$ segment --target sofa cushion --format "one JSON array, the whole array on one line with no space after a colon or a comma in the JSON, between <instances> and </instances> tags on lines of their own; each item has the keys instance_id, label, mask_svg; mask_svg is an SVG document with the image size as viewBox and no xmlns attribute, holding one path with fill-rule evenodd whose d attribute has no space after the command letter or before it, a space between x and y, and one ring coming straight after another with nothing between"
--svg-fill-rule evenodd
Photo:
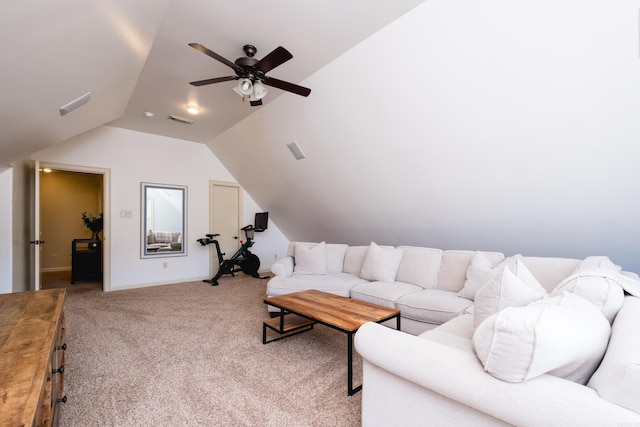
<instances>
[{"instance_id":1,"label":"sofa cushion","mask_svg":"<svg viewBox=\"0 0 640 427\"><path fill-rule=\"evenodd\" d=\"M474 305L474 326L476 327L487 318L492 315L507 307L518 306L525 306L532 302L540 299L546 295L546 291L537 281L527 283L511 271L507 264L500 268L500 272L485 285L479 289L475 296ZM522 266L517 270L521 273L527 269Z\"/></svg>"},{"instance_id":2,"label":"sofa cushion","mask_svg":"<svg viewBox=\"0 0 640 427\"><path fill-rule=\"evenodd\" d=\"M371 242L362 266L359 276L362 278L373 281L394 282L395 280L402 256L402 249L386 246L378 246L375 242Z\"/></svg>"},{"instance_id":3,"label":"sofa cushion","mask_svg":"<svg viewBox=\"0 0 640 427\"><path fill-rule=\"evenodd\" d=\"M401 297L396 300L396 308L400 309L402 317L438 325L446 322L462 314L468 307L472 305L472 301L458 296L456 292L445 291L434 289L425 289L418 292L408 294Z\"/></svg>"},{"instance_id":4,"label":"sofa cushion","mask_svg":"<svg viewBox=\"0 0 640 427\"><path fill-rule=\"evenodd\" d=\"M414 284L420 286L425 289L435 289L438 272L443 251L439 249L405 246L401 246L403 253L396 277L397 281Z\"/></svg>"},{"instance_id":5,"label":"sofa cushion","mask_svg":"<svg viewBox=\"0 0 640 427\"><path fill-rule=\"evenodd\" d=\"M351 288L362 283L367 283L367 281L351 274L343 273L328 273L325 275L309 275L277 276L270 279L267 285L267 296L273 296L282 295L294 292L310 289L314 289L346 297L349 297Z\"/></svg>"},{"instance_id":6,"label":"sofa cushion","mask_svg":"<svg viewBox=\"0 0 640 427\"><path fill-rule=\"evenodd\" d=\"M604 317L590 302L579 296L567 292L553 297L547 297L523 307L508 307L488 318L478 326L473 336L474 348L486 371L498 378L508 382L521 382L547 373L583 384L587 382L597 367L606 349L610 332L610 325Z\"/></svg>"},{"instance_id":7,"label":"sofa cushion","mask_svg":"<svg viewBox=\"0 0 640 427\"><path fill-rule=\"evenodd\" d=\"M361 272L363 263L368 251L369 246L349 246L346 250L345 254L343 272L358 276Z\"/></svg>"},{"instance_id":8,"label":"sofa cushion","mask_svg":"<svg viewBox=\"0 0 640 427\"><path fill-rule=\"evenodd\" d=\"M319 243L309 243L297 242L295 248L295 263L294 274L327 274L327 266L325 242L324 241Z\"/></svg>"},{"instance_id":9,"label":"sofa cushion","mask_svg":"<svg viewBox=\"0 0 640 427\"><path fill-rule=\"evenodd\" d=\"M395 308L395 303L397 299L407 294L417 292L423 289L416 285L400 282L377 282L369 282L360 284L353 287L350 292L351 298L358 300L377 304L388 307Z\"/></svg>"},{"instance_id":10,"label":"sofa cushion","mask_svg":"<svg viewBox=\"0 0 640 427\"><path fill-rule=\"evenodd\" d=\"M449 250L443 252L442 256L436 284L436 289L455 292L459 292L463 288L466 278L467 271L477 251ZM495 266L504 259L504 255L496 252L482 252Z\"/></svg>"},{"instance_id":11,"label":"sofa cushion","mask_svg":"<svg viewBox=\"0 0 640 427\"><path fill-rule=\"evenodd\" d=\"M607 351L600 365L589 381L588 386L596 390L599 396L606 400L640 414L640 399L638 399L638 384L640 384L640 327L640 298L626 295L624 303L614 321Z\"/></svg>"},{"instance_id":12,"label":"sofa cushion","mask_svg":"<svg viewBox=\"0 0 640 427\"><path fill-rule=\"evenodd\" d=\"M339 273L343 272L345 255L348 245L344 244L334 244L328 243L325 245L326 253L326 266L327 272L332 273Z\"/></svg>"},{"instance_id":13,"label":"sofa cushion","mask_svg":"<svg viewBox=\"0 0 640 427\"><path fill-rule=\"evenodd\" d=\"M612 276L617 274L616 270L602 269L595 270L583 270L570 276L559 284L552 290L551 295L557 295L565 291L573 293L582 297L589 301L600 310L611 324L624 301L624 292L622 288Z\"/></svg>"}]
</instances>

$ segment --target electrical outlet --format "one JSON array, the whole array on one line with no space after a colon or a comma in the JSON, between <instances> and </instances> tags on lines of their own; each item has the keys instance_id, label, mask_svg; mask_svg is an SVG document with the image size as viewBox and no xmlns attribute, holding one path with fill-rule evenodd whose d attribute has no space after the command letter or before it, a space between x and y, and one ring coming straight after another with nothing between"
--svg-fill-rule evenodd
<instances>
[{"instance_id":1,"label":"electrical outlet","mask_svg":"<svg viewBox=\"0 0 640 427\"><path fill-rule=\"evenodd\" d=\"M163 269L167 269L168 267L168 262L163 262Z\"/></svg>"},{"instance_id":2,"label":"electrical outlet","mask_svg":"<svg viewBox=\"0 0 640 427\"><path fill-rule=\"evenodd\" d=\"M52 259L56 260L57 258L58 260L58 255L57 253L53 253L52 255Z\"/></svg>"}]
</instances>

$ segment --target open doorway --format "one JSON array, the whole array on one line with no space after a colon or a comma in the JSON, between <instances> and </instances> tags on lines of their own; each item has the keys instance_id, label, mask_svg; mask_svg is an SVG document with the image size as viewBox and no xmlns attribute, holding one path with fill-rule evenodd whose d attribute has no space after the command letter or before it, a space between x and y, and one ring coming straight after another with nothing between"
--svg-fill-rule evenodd
<instances>
[{"instance_id":1,"label":"open doorway","mask_svg":"<svg viewBox=\"0 0 640 427\"><path fill-rule=\"evenodd\" d=\"M101 218L100 222L104 222L103 214L105 210L104 174L60 169L42 166L40 170L40 235L43 242L39 247L40 257L40 265L41 289L76 286L89 287L103 289L104 255L104 228L95 235L87 226L85 219Z\"/></svg>"}]
</instances>

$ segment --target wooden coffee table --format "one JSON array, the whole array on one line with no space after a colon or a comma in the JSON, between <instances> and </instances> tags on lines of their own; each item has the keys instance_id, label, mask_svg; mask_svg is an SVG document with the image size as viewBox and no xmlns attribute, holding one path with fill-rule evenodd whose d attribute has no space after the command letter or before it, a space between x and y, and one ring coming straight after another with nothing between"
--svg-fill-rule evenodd
<instances>
[{"instance_id":1,"label":"wooden coffee table","mask_svg":"<svg viewBox=\"0 0 640 427\"><path fill-rule=\"evenodd\" d=\"M400 330L400 311L398 310L366 302L355 300L316 290L307 290L279 296L264 298L264 303L280 309L280 315L276 317L265 320L263 324L263 344L275 341L313 329L313 325L317 323L331 327L347 334L348 354L348 395L352 395L361 390L362 385L353 389L353 338L358 329L366 322L374 322L379 323L396 318L396 329ZM277 338L267 340L267 328L279 334Z\"/></svg>"}]
</instances>

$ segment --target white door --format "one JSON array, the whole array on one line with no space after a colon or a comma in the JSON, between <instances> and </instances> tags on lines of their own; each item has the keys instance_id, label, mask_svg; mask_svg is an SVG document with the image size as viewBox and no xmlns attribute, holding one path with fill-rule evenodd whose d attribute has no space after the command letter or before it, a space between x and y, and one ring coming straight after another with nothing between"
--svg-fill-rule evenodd
<instances>
[{"instance_id":1,"label":"white door","mask_svg":"<svg viewBox=\"0 0 640 427\"><path fill-rule=\"evenodd\" d=\"M37 159L34 163L32 190L30 196L31 200L32 212L31 237L30 241L31 251L31 290L40 290L41 278L40 266L41 244L45 243L41 241L40 218L40 163Z\"/></svg>"},{"instance_id":2,"label":"white door","mask_svg":"<svg viewBox=\"0 0 640 427\"><path fill-rule=\"evenodd\" d=\"M213 181L210 184L210 233L221 234L216 238L219 241L221 252L225 253L224 258L230 258L237 250L240 246L240 240L245 238L241 235L240 224L242 212L241 199L241 189L238 184ZM213 261L211 265L211 277L218 271L218 265L214 247L211 247Z\"/></svg>"}]
</instances>

